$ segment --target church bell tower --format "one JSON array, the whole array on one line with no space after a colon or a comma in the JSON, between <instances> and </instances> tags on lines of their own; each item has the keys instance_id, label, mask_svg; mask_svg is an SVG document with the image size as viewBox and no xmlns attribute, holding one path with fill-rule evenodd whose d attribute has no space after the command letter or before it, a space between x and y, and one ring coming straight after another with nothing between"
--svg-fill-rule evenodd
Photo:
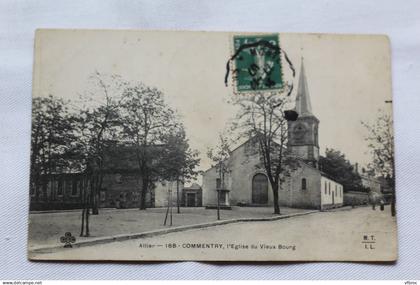
<instances>
[{"instance_id":1,"label":"church bell tower","mask_svg":"<svg viewBox=\"0 0 420 285\"><path fill-rule=\"evenodd\" d=\"M301 158L307 163L318 169L319 150L318 137L318 130L319 120L313 115L304 66L303 59L302 57L299 79L296 99L295 110L298 114L297 120L293 121L288 121L288 149L291 150L292 154Z\"/></svg>"}]
</instances>

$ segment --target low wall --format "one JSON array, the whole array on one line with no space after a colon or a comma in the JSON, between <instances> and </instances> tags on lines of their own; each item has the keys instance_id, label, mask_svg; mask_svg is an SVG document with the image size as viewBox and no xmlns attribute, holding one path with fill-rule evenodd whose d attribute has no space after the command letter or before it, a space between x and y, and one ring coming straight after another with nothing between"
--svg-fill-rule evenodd
<instances>
[{"instance_id":1,"label":"low wall","mask_svg":"<svg viewBox=\"0 0 420 285\"><path fill-rule=\"evenodd\" d=\"M368 193L364 192L345 192L344 195L344 204L345 206L350 205L364 205L369 204L369 197Z\"/></svg>"}]
</instances>

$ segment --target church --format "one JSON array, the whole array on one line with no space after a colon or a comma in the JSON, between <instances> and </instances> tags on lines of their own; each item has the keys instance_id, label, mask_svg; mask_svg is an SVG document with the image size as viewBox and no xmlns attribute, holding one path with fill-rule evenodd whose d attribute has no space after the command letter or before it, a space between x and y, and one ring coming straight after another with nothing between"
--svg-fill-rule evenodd
<instances>
[{"instance_id":1,"label":"church","mask_svg":"<svg viewBox=\"0 0 420 285\"><path fill-rule=\"evenodd\" d=\"M321 210L343 206L343 186L329 177L319 169L318 163L319 159L318 129L320 123L317 117L313 115L303 60L302 61L299 77L295 108L300 117L295 121L288 121L288 143L287 147L295 158L298 166L293 170L279 188L279 202L281 206L297 208L317 209ZM228 208L232 206L268 206L273 205L273 191L263 168L256 168L260 163L259 153L250 156L245 151L250 144L249 140L230 152L228 164L230 170L225 176L222 184L216 167L212 167L203 173L203 180L202 193L204 206L212 206L217 205L217 200L219 195L219 205L224 208Z\"/></svg>"}]
</instances>

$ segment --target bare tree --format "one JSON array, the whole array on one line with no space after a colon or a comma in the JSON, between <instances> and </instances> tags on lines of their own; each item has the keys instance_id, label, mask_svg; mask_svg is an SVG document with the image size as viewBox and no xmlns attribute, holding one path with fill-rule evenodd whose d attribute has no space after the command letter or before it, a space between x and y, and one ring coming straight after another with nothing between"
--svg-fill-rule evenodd
<instances>
[{"instance_id":1,"label":"bare tree","mask_svg":"<svg viewBox=\"0 0 420 285\"><path fill-rule=\"evenodd\" d=\"M217 219L220 220L220 190L225 189L225 175L230 172L229 160L231 152L230 148L230 144L228 139L224 134L219 134L219 144L214 148L208 149L207 156L214 162L214 166L219 175L220 183L218 187L222 189L216 189L217 193Z\"/></svg>"},{"instance_id":2,"label":"bare tree","mask_svg":"<svg viewBox=\"0 0 420 285\"><path fill-rule=\"evenodd\" d=\"M392 188L392 192L391 211L393 216L395 216L395 174L394 144L393 122L391 113L388 113L382 110L378 110L378 116L373 123L362 122L362 124L368 130L368 134L365 138L372 155L372 164L369 165L370 170L377 174L381 175L384 177L388 177Z\"/></svg>"},{"instance_id":3,"label":"bare tree","mask_svg":"<svg viewBox=\"0 0 420 285\"><path fill-rule=\"evenodd\" d=\"M289 173L295 166L295 162L289 154L287 147L287 120L284 116L289 100L289 96L283 96L277 92L251 94L234 98L233 104L239 105L240 109L233 124L233 129L237 131L240 137L248 139L252 147L247 148L249 156L256 153L260 156L262 167L265 170L273 192L274 202L274 214L280 214L279 199L279 188Z\"/></svg>"}]
</instances>

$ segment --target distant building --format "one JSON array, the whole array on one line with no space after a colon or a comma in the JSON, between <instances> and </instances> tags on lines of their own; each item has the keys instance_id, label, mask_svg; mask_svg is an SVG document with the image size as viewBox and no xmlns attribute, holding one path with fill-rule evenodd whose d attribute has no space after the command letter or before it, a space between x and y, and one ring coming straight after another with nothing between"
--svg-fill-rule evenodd
<instances>
[{"instance_id":1,"label":"distant building","mask_svg":"<svg viewBox=\"0 0 420 285\"><path fill-rule=\"evenodd\" d=\"M184 187L182 191L182 199L181 206L186 207L201 207L202 205L202 190L201 186L196 183L193 183L192 185L188 187Z\"/></svg>"},{"instance_id":2,"label":"distant building","mask_svg":"<svg viewBox=\"0 0 420 285\"><path fill-rule=\"evenodd\" d=\"M133 146L125 145L114 145L105 150L103 165L103 177L102 186L96 198L100 208L134 208L139 207L142 184L141 174L137 163L135 150ZM31 199L30 210L36 210L67 209L76 209L82 207L83 193L89 190L93 181L96 177L88 175L85 173L60 173L62 174L44 175L41 179L41 184L35 192L35 187L31 187L30 195ZM173 202L172 205L176 205L176 181L163 181L156 182L146 194L146 203L147 207L163 207L167 205L170 195ZM183 190L183 183L179 182L179 190L181 194Z\"/></svg>"},{"instance_id":3,"label":"distant building","mask_svg":"<svg viewBox=\"0 0 420 285\"><path fill-rule=\"evenodd\" d=\"M343 206L343 186L318 169L319 152L318 137L319 120L315 117L312 111L307 82L302 61L296 100L296 110L300 116L297 120L288 122L288 147L294 155L298 166L279 188L279 203L284 206L302 208L325 209ZM225 175L224 185L221 184L217 168L213 167L203 173L203 202L205 206L213 206L217 204L217 192L219 192L220 204L224 206L235 205L261 206L273 204L273 193L265 171L261 166L260 157L257 151L250 152L256 154L250 155L248 149L255 145L248 141L232 151L228 162L230 172Z\"/></svg>"},{"instance_id":4,"label":"distant building","mask_svg":"<svg viewBox=\"0 0 420 285\"><path fill-rule=\"evenodd\" d=\"M363 168L360 174L359 169L358 163L354 163L354 172L360 176L361 180L361 188L357 190L353 191L347 191L344 196L344 205L361 205L370 203L374 200L380 200L385 198L382 192L382 185L381 180L370 173Z\"/></svg>"}]
</instances>

